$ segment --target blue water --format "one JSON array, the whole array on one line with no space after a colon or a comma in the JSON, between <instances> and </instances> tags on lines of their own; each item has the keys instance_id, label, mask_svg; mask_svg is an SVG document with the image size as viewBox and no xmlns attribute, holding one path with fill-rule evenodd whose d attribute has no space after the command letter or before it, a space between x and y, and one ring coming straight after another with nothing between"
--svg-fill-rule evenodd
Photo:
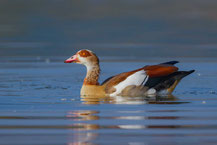
<instances>
[{"instance_id":1,"label":"blue water","mask_svg":"<svg viewBox=\"0 0 217 145\"><path fill-rule=\"evenodd\" d=\"M114 144L147 145L158 144L167 145L182 144L189 145L196 144L200 145L207 144L211 145L217 144L217 90L216 86L217 78L217 62L212 60L207 61L192 59L184 59L183 63L178 64L181 70L188 70L195 69L196 72L183 79L174 92L172 98L147 98L108 100L98 99L80 99L79 92L86 72L83 66L75 64L65 64L61 61L65 59L59 57L53 58L33 58L29 57L25 58L15 57L10 58L1 58L0 69L0 144L4 145L27 144L25 145L36 144L66 144L70 145L75 144ZM148 64L162 63L161 59L153 61L140 60L132 61L109 59L102 59L101 66L102 72L100 80L101 82L108 77L122 72L132 70Z\"/></svg>"}]
</instances>

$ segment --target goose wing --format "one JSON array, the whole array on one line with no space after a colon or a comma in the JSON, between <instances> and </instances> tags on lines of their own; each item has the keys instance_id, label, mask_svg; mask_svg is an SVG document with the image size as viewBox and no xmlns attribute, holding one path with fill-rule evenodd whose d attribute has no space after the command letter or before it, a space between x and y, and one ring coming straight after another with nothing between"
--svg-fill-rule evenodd
<instances>
[{"instance_id":1,"label":"goose wing","mask_svg":"<svg viewBox=\"0 0 217 145\"><path fill-rule=\"evenodd\" d=\"M105 81L101 84L105 86L105 92L114 96L120 94L123 90L129 86L145 86L149 87L150 86L146 84L148 83L149 85L151 82L151 86L153 86L159 83L158 79L154 79L157 78L159 78L165 76L167 76L179 70L178 69L178 68L172 65L167 63L163 63L163 64L156 65L152 65L146 66L142 68L129 72L125 72L112 77L111 77ZM152 81L153 79L153 83Z\"/></svg>"}]
</instances>

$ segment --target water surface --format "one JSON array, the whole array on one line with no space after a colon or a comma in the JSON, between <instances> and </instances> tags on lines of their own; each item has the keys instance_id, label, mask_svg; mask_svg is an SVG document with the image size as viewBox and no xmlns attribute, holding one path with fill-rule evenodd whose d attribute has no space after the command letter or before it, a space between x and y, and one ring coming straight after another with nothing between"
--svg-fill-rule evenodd
<instances>
[{"instance_id":1,"label":"water surface","mask_svg":"<svg viewBox=\"0 0 217 145\"><path fill-rule=\"evenodd\" d=\"M0 69L0 144L8 145L23 144L21 145L40 144L104 144L119 144L140 145L161 144L165 145L184 144L190 145L195 144L201 145L206 144L213 145L217 143L217 87L216 89L217 76L216 61L189 60L177 65L183 70L187 70L196 69L195 73L183 79L173 94L175 96L168 98L141 98L124 100L120 98L116 100L102 99L80 99L79 93L85 73L85 69L83 66L74 64L65 64L60 61L65 59L56 57L52 59L38 57L34 58L29 57L25 58L1 58ZM141 60L136 61L117 60L113 59L104 59L101 64L102 68L101 82L108 77L118 73L135 69L143 66L147 64L152 64L162 62L162 60L148 61Z\"/></svg>"}]
</instances>

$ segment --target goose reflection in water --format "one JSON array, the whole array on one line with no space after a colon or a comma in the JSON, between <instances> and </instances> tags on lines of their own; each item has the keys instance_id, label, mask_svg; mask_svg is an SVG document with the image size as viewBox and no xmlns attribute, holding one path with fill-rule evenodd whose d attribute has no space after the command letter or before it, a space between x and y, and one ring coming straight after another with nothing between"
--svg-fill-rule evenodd
<instances>
[{"instance_id":1,"label":"goose reflection in water","mask_svg":"<svg viewBox=\"0 0 217 145\"><path fill-rule=\"evenodd\" d=\"M68 112L66 116L68 119L72 119L74 121L82 121L95 120L99 120L99 117L100 116L94 115L99 113L99 111L86 110L82 110L80 111L72 111Z\"/></svg>"},{"instance_id":2,"label":"goose reflection in water","mask_svg":"<svg viewBox=\"0 0 217 145\"><path fill-rule=\"evenodd\" d=\"M157 96L151 96L143 97L145 96L139 97L134 97L118 96L114 97L102 96L96 96L90 95L92 96L87 96L85 97L81 96L81 100L83 104L130 104L134 105L139 104L180 104L187 103L189 102L184 102L178 101L179 99L173 95Z\"/></svg>"},{"instance_id":3,"label":"goose reflection in water","mask_svg":"<svg viewBox=\"0 0 217 145\"><path fill-rule=\"evenodd\" d=\"M128 110L122 111L118 111L113 112L113 115L109 116L103 116L103 110L78 110L76 111L69 111L66 116L66 118L75 122L67 127L72 130L77 132L69 134L69 145L76 144L90 144L95 141L101 136L97 133L91 131L98 130L135 130L158 129L163 129L186 128L190 128L194 126L188 125L167 125L159 124L155 125L147 123L145 120L177 120L181 118L178 116L148 116L143 113L151 111L145 110L134 112L133 115L128 115L133 112ZM82 98L83 104L93 104L91 105L104 103L113 104L163 104L169 104L188 103L186 102L177 102L178 99L174 96L168 96L166 97L161 97L139 98L135 98L129 97L131 98L123 97L118 101L113 98L107 98L109 97L104 98L100 97L94 98L95 97L87 98L89 97ZM105 122L103 124L96 120L110 120L114 122L113 124ZM143 124L142 122L135 123L135 121L141 121L144 120ZM127 120L127 124L121 122ZM163 110L159 110L160 113Z\"/></svg>"},{"instance_id":4,"label":"goose reflection in water","mask_svg":"<svg viewBox=\"0 0 217 145\"><path fill-rule=\"evenodd\" d=\"M199 127L200 129L200 126L188 125L151 125L133 124L127 124L107 125L93 124L87 123L78 123L70 126L70 129L77 131L74 133L70 133L68 136L68 145L73 145L78 144L80 145L93 144L102 136L94 131L93 133L93 130L109 130L113 129L118 130L137 130L156 129L168 129L187 128L192 128ZM179 117L168 116L166 117L154 117L132 116L123 116L121 117L110 117L110 119L117 120L145 120L152 119L150 120L157 119L168 119L172 120L175 119L179 119ZM83 115L82 114L83 119L87 121L93 117L83 117ZM117 133L117 136L125 136L126 134L121 133ZM165 134L158 134L155 136L165 136ZM103 119L104 118L98 117L96 118L101 119Z\"/></svg>"}]
</instances>

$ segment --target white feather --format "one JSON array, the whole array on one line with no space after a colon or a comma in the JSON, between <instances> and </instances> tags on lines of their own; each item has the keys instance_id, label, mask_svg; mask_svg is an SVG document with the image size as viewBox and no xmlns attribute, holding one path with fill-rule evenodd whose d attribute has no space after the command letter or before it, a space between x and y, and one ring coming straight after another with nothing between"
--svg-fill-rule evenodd
<instances>
[{"instance_id":1,"label":"white feather","mask_svg":"<svg viewBox=\"0 0 217 145\"><path fill-rule=\"evenodd\" d=\"M156 94L156 90L153 88L152 88L147 91L147 95L155 95Z\"/></svg>"},{"instance_id":2,"label":"white feather","mask_svg":"<svg viewBox=\"0 0 217 145\"><path fill-rule=\"evenodd\" d=\"M112 96L116 96L121 93L123 89L124 89L128 86L129 86L133 85L138 86L142 85L142 83L147 81L147 78L144 82L144 79L148 77L145 76L147 76L144 70L140 70L142 71L139 71L127 77L127 79L126 79L115 86L113 87L117 90L113 93L109 95Z\"/></svg>"}]
</instances>

